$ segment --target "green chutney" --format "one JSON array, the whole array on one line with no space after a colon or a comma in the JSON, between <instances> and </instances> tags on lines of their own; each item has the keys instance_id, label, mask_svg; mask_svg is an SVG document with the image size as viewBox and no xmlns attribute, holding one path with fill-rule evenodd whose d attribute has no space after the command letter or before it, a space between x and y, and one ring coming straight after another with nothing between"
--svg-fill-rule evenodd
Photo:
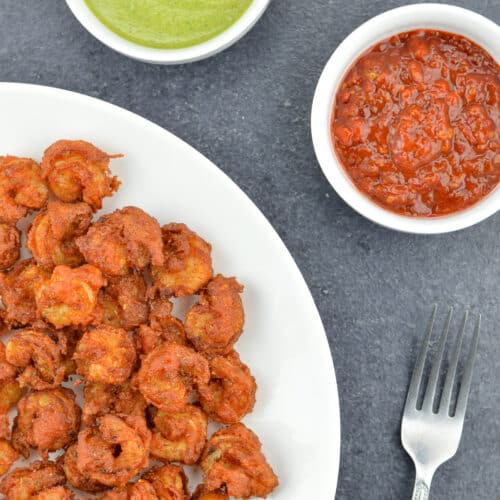
<instances>
[{"instance_id":1,"label":"green chutney","mask_svg":"<svg viewBox=\"0 0 500 500\"><path fill-rule=\"evenodd\" d=\"M226 30L238 20L248 8L253 0L84 0L89 8L104 25L123 38L142 46L165 49L175 49L188 47L200 44L215 37Z\"/></svg>"}]
</instances>

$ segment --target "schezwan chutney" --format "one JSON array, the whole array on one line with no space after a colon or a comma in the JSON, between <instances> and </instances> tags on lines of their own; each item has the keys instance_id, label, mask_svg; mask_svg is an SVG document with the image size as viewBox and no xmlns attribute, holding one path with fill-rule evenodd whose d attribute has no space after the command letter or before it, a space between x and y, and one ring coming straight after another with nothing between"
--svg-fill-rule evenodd
<instances>
[{"instance_id":1,"label":"schezwan chutney","mask_svg":"<svg viewBox=\"0 0 500 500\"><path fill-rule=\"evenodd\" d=\"M439 216L453 213L469 207L483 198L496 188L500 179L500 66L484 49L463 36L435 30L417 30L398 34L377 44L361 56L346 73L336 94L331 122L331 136L337 156L357 188L382 207L405 216Z\"/></svg>"}]
</instances>

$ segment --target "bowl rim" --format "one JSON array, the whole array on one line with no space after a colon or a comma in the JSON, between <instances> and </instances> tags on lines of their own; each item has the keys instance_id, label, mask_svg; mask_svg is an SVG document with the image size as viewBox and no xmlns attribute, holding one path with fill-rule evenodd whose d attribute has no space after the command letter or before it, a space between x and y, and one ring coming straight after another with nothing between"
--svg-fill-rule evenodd
<instances>
[{"instance_id":1,"label":"bowl rim","mask_svg":"<svg viewBox=\"0 0 500 500\"><path fill-rule=\"evenodd\" d=\"M258 21L270 5L271 0L253 0L249 7L235 23L218 35L202 43L190 47L175 49L165 49L148 47L126 40L106 27L91 11L84 0L66 0L68 7L83 27L98 40L110 48L121 54L144 62L167 65L172 64L180 64L198 61L212 56L222 51L240 40Z\"/></svg>"},{"instance_id":2,"label":"bowl rim","mask_svg":"<svg viewBox=\"0 0 500 500\"><path fill-rule=\"evenodd\" d=\"M467 37L487 50L496 60L500 62L500 26L481 15L467 9L447 4L426 3L403 6L386 11L368 20L348 35L335 50L324 67L316 88L312 105L311 118L311 131L313 144L318 161L326 178L340 197L356 211L371 221L388 228L407 233L422 234L440 234L464 229L482 221L500 210L500 185L484 198L470 207L458 212L445 216L425 218L400 215L383 208L358 190L337 158L330 136L330 122L334 99L339 84L352 63L365 51L378 42L395 34L415 29L439 29Z\"/></svg>"}]
</instances>

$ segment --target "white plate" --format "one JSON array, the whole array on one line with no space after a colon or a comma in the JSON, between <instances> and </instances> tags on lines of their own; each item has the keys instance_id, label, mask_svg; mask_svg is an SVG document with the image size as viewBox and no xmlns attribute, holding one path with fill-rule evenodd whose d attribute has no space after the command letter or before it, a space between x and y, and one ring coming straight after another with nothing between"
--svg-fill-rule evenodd
<instances>
[{"instance_id":1,"label":"white plate","mask_svg":"<svg viewBox=\"0 0 500 500\"><path fill-rule=\"evenodd\" d=\"M124 183L113 198L105 199L103 211L108 211L127 205L138 205L157 218L163 224L172 221L185 222L213 244L214 269L226 275L235 275L245 287L243 298L246 314L245 332L236 346L243 360L248 363L258 383L257 402L254 412L243 421L261 437L265 453L280 479L280 487L268 498L286 500L331 500L335 494L339 462L340 426L336 380L325 332L311 295L295 263L275 231L252 202L228 177L206 158L178 138L156 125L132 113L90 97L57 89L23 84L0 83L0 107L4 118L0 123L0 153L27 156L40 159L46 146L61 138L89 140L108 153L123 153L125 158L112 161L112 169Z\"/></svg>"},{"instance_id":2,"label":"white plate","mask_svg":"<svg viewBox=\"0 0 500 500\"><path fill-rule=\"evenodd\" d=\"M146 47L127 40L107 28L94 14L83 0L66 0L69 7L78 20L93 36L112 49L124 55L138 60L155 64L179 64L197 61L210 57L224 50L238 41L254 26L269 6L271 0L254 0L243 15L232 25L220 34L205 42L189 47L177 49L165 49Z\"/></svg>"}]
</instances>

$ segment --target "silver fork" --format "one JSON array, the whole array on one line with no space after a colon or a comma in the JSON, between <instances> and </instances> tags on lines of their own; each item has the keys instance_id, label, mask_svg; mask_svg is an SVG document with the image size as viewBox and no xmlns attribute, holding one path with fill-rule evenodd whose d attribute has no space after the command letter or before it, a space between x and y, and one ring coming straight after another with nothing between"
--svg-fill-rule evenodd
<instances>
[{"instance_id":1,"label":"silver fork","mask_svg":"<svg viewBox=\"0 0 500 500\"><path fill-rule=\"evenodd\" d=\"M413 460L416 470L416 477L412 500L427 500L433 475L439 466L454 456L459 446L470 388L474 363L477 351L480 328L481 316L478 316L471 345L461 381L454 414L451 416L451 400L461 348L468 316L468 310L464 315L451 358L437 412L433 411L434 404L445 346L453 311L450 307L439 342L435 359L429 377L421 410L417 405L426 360L437 308L434 306L425 337L410 383L403 415L401 430L402 445Z\"/></svg>"}]
</instances>

